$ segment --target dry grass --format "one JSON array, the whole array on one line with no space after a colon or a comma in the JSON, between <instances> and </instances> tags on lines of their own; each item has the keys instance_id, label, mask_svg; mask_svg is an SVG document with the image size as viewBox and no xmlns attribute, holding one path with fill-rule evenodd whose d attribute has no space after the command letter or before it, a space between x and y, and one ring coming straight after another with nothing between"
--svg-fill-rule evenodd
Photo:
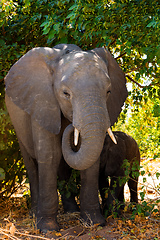
<instances>
[{"instance_id":1,"label":"dry grass","mask_svg":"<svg viewBox=\"0 0 160 240\"><path fill-rule=\"evenodd\" d=\"M67 233L66 232L68 228L70 232L75 226L78 226L82 228L82 232L84 232L83 228L85 228L82 221L81 222L80 213L63 214L63 210L61 205L59 211L57 218L58 221L61 228L61 232L49 232L45 235L39 232L40 231L36 229L36 222L35 218L31 218L29 215L29 211L27 208L26 202L24 198L10 198L0 203L0 239L12 239L16 240L25 239L29 240L30 239L42 239L46 240L51 239L66 239L66 237L71 237L69 238L73 237ZM78 233L77 236L79 235Z\"/></svg>"},{"instance_id":2,"label":"dry grass","mask_svg":"<svg viewBox=\"0 0 160 240\"><path fill-rule=\"evenodd\" d=\"M135 220L130 220L131 212L130 214L128 210L123 213L123 219L114 219L110 216L107 220L107 226L102 229L96 226L92 227L83 224L80 217L79 213L68 214L64 214L63 211L62 205L60 205L58 216L58 221L61 228L61 232L49 232L45 234L40 233L36 228L36 219L29 216L29 211L27 207L26 200L21 197L12 197L14 198L7 199L0 202L0 239L10 240L22 240L24 239L29 240L42 239L46 240L55 239L64 240L79 239L82 237L87 240L90 239L122 239L126 240L135 239L149 239L156 240L160 239L160 205L156 205L159 210L156 214L153 214L148 217L136 216ZM146 184L146 192L148 197L153 200L153 199L157 198L157 192L149 189L148 181L144 184ZM148 165L150 170L154 175L155 169L152 164L155 163L156 167L160 167L159 162L149 161L145 170L149 171L148 170ZM109 238L113 233L113 237Z\"/></svg>"}]
</instances>

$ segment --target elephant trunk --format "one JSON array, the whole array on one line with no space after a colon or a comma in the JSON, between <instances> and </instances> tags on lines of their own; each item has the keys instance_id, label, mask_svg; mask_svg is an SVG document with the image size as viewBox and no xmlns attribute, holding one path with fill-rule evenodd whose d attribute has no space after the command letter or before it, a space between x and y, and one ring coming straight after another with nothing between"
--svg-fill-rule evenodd
<instances>
[{"instance_id":1,"label":"elephant trunk","mask_svg":"<svg viewBox=\"0 0 160 240\"><path fill-rule=\"evenodd\" d=\"M92 99L92 101L89 101L88 104L84 103L81 109L76 107L73 118L73 125L69 125L65 130L63 134L62 143L62 150L64 158L69 165L73 168L79 170L84 170L88 168L94 164L98 159L100 155L102 150L107 129L110 127L110 122L108 112L106 107L106 103L100 104L96 101ZM74 126L80 131L80 145L78 151L74 151L75 145L74 147L73 138Z\"/></svg>"}]
</instances>

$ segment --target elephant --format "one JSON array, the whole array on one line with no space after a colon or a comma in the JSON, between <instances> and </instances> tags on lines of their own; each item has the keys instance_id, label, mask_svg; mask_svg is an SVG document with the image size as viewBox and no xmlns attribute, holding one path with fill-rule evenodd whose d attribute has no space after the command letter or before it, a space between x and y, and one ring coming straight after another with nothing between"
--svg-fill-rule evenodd
<instances>
[{"instance_id":1,"label":"elephant","mask_svg":"<svg viewBox=\"0 0 160 240\"><path fill-rule=\"evenodd\" d=\"M139 172L140 164L140 153L138 145L136 141L132 137L125 133L120 131L113 132L117 142L116 146L110 139L109 135L107 133L104 143L103 149L100 156L100 166L99 183L99 187L102 200L102 206L103 212L110 212L110 210L113 205L113 200L117 200L124 203L124 185L127 180L130 192L130 201L133 202L138 203L137 189ZM127 165L123 165L125 158L130 163L127 170ZM107 197L105 197L106 189L109 188L109 192ZM128 171L129 179L125 179L126 171ZM108 177L112 178L109 185ZM124 180L122 183L120 182L124 177Z\"/></svg>"},{"instance_id":2,"label":"elephant","mask_svg":"<svg viewBox=\"0 0 160 240\"><path fill-rule=\"evenodd\" d=\"M101 213L99 205L98 193L99 157L102 150L106 132L108 131L114 142L115 140L110 128L115 122L121 111L128 94L125 75L109 51L104 48L96 48L88 51L84 51L76 45L72 44L58 44L52 48L48 47L37 47L30 50L15 63L11 68L5 78L5 83L6 89L5 100L8 111L17 136L29 178L31 194L31 201L32 209L36 209L37 227L42 232L55 230L59 231L59 226L57 222L58 198L57 191L57 176L62 156L70 167L75 169L80 170L81 186L80 195L80 214L84 221L88 221L88 217L93 224L105 225L105 220ZM74 139L73 145L77 146L80 145L78 150L74 150L71 146L71 134Z\"/></svg>"},{"instance_id":3,"label":"elephant","mask_svg":"<svg viewBox=\"0 0 160 240\"><path fill-rule=\"evenodd\" d=\"M75 199L79 197L79 189L80 181L79 176L80 174L78 170L76 170L76 176L72 177L72 171L73 169L67 164L62 156L58 171L58 189L61 196L62 203L63 207L64 213L70 213L79 212L80 210L78 205ZM73 181L72 185L70 186L70 181ZM70 187L70 189L68 190L68 184ZM68 197L68 192L71 194ZM60 187L59 185L60 183Z\"/></svg>"}]
</instances>

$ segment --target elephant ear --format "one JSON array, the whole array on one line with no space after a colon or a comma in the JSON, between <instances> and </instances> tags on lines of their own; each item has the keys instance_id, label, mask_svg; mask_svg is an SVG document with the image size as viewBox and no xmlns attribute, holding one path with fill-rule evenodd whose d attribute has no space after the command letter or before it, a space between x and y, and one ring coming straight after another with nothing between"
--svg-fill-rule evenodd
<instances>
[{"instance_id":1,"label":"elephant ear","mask_svg":"<svg viewBox=\"0 0 160 240\"><path fill-rule=\"evenodd\" d=\"M119 66L116 61L112 56L109 51L103 48L97 48L91 51L95 53L99 56L99 57L103 59L103 60L106 64L108 69L108 73L111 80L111 92L107 100L107 106L110 118L111 124L112 125L116 122L119 115L122 109L122 107L128 95L128 92L126 86L126 80L125 76L123 72Z\"/></svg>"},{"instance_id":2,"label":"elephant ear","mask_svg":"<svg viewBox=\"0 0 160 240\"><path fill-rule=\"evenodd\" d=\"M61 126L61 113L59 105L55 96L53 87L54 83L54 77L53 66L59 57L63 54L60 50L56 49L46 48L41 47L39 48L34 48L28 52L22 57L13 65L5 78L6 89L6 93L15 104L20 108L29 114L33 118L43 127L49 131L53 133L58 134L60 130Z\"/></svg>"}]
</instances>

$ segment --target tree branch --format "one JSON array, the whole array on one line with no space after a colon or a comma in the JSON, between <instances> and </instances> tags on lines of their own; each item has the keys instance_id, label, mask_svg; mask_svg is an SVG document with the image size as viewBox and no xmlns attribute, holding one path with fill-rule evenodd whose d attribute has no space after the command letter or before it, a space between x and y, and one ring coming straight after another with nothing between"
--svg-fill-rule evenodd
<instances>
[{"instance_id":1,"label":"tree branch","mask_svg":"<svg viewBox=\"0 0 160 240\"><path fill-rule=\"evenodd\" d=\"M141 88L143 88L151 86L153 84L145 85L147 86L143 86L137 82L132 78L128 75L125 75L128 79L136 84Z\"/></svg>"},{"instance_id":2,"label":"tree branch","mask_svg":"<svg viewBox=\"0 0 160 240\"><path fill-rule=\"evenodd\" d=\"M130 73L139 69L143 66L142 65L136 68L133 68L128 72L125 73Z\"/></svg>"},{"instance_id":3,"label":"tree branch","mask_svg":"<svg viewBox=\"0 0 160 240\"><path fill-rule=\"evenodd\" d=\"M5 32L4 25L2 25L2 32L3 36L5 36Z\"/></svg>"},{"instance_id":4,"label":"tree branch","mask_svg":"<svg viewBox=\"0 0 160 240\"><path fill-rule=\"evenodd\" d=\"M116 60L122 57L127 53L126 52L122 53L122 54L115 58Z\"/></svg>"}]
</instances>

